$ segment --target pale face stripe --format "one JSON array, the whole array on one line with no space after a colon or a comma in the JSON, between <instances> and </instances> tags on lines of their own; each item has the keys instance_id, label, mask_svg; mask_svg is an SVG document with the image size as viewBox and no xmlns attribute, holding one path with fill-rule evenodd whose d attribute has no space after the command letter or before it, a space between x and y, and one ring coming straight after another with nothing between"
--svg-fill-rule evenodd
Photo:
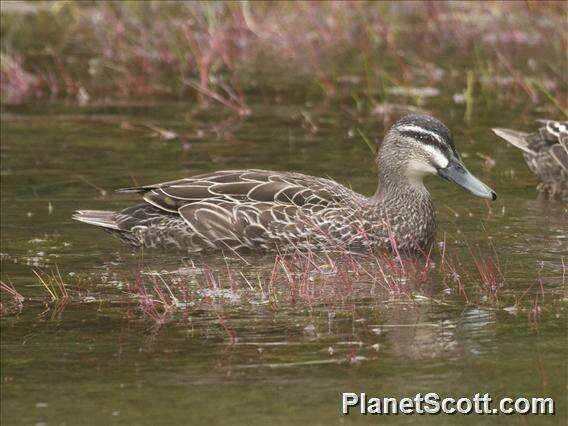
<instances>
[{"instance_id":1,"label":"pale face stripe","mask_svg":"<svg viewBox=\"0 0 568 426\"><path fill-rule=\"evenodd\" d=\"M431 145L421 144L421 148L426 151L428 155L433 161L436 166L440 168L444 168L448 165L449 161L447 157L437 148Z\"/></svg>"},{"instance_id":2,"label":"pale face stripe","mask_svg":"<svg viewBox=\"0 0 568 426\"><path fill-rule=\"evenodd\" d=\"M401 132L408 131L415 132L431 136L432 137L438 141L439 143L443 143L442 138L437 133L430 131L418 126L412 125L406 125L398 127L397 126L397 130Z\"/></svg>"},{"instance_id":3,"label":"pale face stripe","mask_svg":"<svg viewBox=\"0 0 568 426\"><path fill-rule=\"evenodd\" d=\"M449 161L447 157L443 154L439 148L433 145L423 143L419 141L420 147L427 153L427 157L431 158L434 164L435 165L440 168L444 168L448 165ZM444 144L442 138L436 133L423 128L419 126L411 125L405 125L397 128L398 132L403 132L408 131L431 136L433 138L441 144Z\"/></svg>"}]
</instances>

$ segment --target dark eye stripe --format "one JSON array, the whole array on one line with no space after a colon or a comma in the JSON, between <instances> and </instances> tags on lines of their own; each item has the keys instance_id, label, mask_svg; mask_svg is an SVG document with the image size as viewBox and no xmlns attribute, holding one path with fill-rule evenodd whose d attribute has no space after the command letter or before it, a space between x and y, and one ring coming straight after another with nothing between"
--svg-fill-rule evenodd
<instances>
[{"instance_id":1,"label":"dark eye stripe","mask_svg":"<svg viewBox=\"0 0 568 426\"><path fill-rule=\"evenodd\" d=\"M407 136L419 141L423 144L433 146L439 149L441 153L445 154L448 157L453 156L451 155L458 157L453 148L445 144L440 142L432 136L421 132L409 130L404 130L399 132L403 135Z\"/></svg>"},{"instance_id":2,"label":"dark eye stripe","mask_svg":"<svg viewBox=\"0 0 568 426\"><path fill-rule=\"evenodd\" d=\"M437 139L430 135L421 132L410 130L404 130L400 132L402 135L410 137L419 141L426 144L435 146L442 149L443 145Z\"/></svg>"}]
</instances>

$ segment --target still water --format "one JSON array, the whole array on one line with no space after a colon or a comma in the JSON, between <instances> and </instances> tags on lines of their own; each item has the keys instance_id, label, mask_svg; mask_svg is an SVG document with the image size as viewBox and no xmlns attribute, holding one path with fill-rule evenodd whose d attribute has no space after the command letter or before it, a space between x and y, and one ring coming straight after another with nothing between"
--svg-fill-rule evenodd
<instances>
[{"instance_id":1,"label":"still water","mask_svg":"<svg viewBox=\"0 0 568 426\"><path fill-rule=\"evenodd\" d=\"M340 415L340 392L363 392L375 396L407 396L429 392L456 397L489 392L494 399L506 396L549 396L555 398L557 415L535 418L519 416L491 418L498 423L527 424L565 424L567 377L566 267L568 250L565 204L539 200L521 154L492 135L490 127L526 128L541 114L495 111L474 114L471 122L464 122L463 106L453 104L450 93L428 103L428 109L448 124L469 169L496 190L500 198L491 206L432 176L427 182L439 210L439 239L461 254L459 274L470 275L464 283L470 298L450 289L435 275L419 286L391 291L368 292L363 278L346 297L290 298L287 280L274 282L278 302L259 296L274 266L274 255L243 254L244 259L225 259L215 254L199 258L216 272L231 268L242 278L228 284L221 277L214 289L200 288L192 278L179 278L193 301L159 324L142 314L137 297L128 289L153 273L192 270L195 260L164 253L133 253L102 231L69 219L75 209L120 209L137 200L112 193L115 188L159 182L220 169L256 168L298 171L332 178L368 195L375 191L374 159L361 134L372 142L396 116L359 112L351 99L311 104L291 93L278 103L274 94L250 96L251 116L240 120L222 112L195 112L195 106L179 103L75 107L59 103L2 109L1 253L2 281L11 283L26 297L21 312L1 318L2 424L201 424L205 425L346 424L379 421L368 417ZM497 301L473 295L480 279L475 273L472 251L482 258L497 258L504 275ZM41 274L60 273L70 294L70 302L52 302L33 270ZM484 424L485 418L467 416L417 418L431 424ZM388 422L406 424L417 422L415 416L389 417ZM168 130L176 135L157 134L156 128Z\"/></svg>"}]
</instances>

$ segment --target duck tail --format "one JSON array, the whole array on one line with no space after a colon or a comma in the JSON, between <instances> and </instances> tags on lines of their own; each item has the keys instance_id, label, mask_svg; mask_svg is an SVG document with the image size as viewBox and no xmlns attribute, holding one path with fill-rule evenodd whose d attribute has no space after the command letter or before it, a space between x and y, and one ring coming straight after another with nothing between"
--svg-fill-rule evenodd
<instances>
[{"instance_id":1,"label":"duck tail","mask_svg":"<svg viewBox=\"0 0 568 426\"><path fill-rule=\"evenodd\" d=\"M71 217L75 220L89 224L105 228L111 230L120 230L119 225L116 219L116 212L112 211L88 210L79 210Z\"/></svg>"},{"instance_id":2,"label":"duck tail","mask_svg":"<svg viewBox=\"0 0 568 426\"><path fill-rule=\"evenodd\" d=\"M535 154L535 152L529 148L527 136L528 138L529 134L528 133L520 132L508 129L498 128L492 128L492 131L498 136L502 138L514 146L522 150L527 153L531 154Z\"/></svg>"}]
</instances>

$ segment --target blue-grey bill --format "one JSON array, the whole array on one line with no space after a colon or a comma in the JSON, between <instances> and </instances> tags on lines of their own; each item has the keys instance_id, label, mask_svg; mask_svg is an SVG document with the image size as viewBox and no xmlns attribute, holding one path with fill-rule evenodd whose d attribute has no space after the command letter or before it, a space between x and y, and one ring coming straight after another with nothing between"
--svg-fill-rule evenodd
<instances>
[{"instance_id":1,"label":"blue-grey bill","mask_svg":"<svg viewBox=\"0 0 568 426\"><path fill-rule=\"evenodd\" d=\"M478 179L466 169L464 165L458 160L451 160L447 167L438 170L438 174L442 177L454 183L459 187L474 195L483 198L494 200L497 198L497 194L490 188Z\"/></svg>"}]
</instances>

